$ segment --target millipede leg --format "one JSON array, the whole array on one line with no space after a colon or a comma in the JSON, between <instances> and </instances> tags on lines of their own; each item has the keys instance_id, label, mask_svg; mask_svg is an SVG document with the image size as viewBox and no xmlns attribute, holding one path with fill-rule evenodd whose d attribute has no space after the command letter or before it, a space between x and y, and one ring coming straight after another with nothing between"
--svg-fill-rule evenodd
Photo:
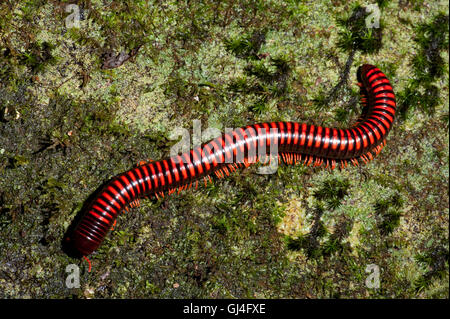
<instances>
[{"instance_id":1,"label":"millipede leg","mask_svg":"<svg viewBox=\"0 0 450 319\"><path fill-rule=\"evenodd\" d=\"M87 256L83 256L84 260L87 261L88 265L88 272L91 272L91 263L89 259L88 260Z\"/></svg>"},{"instance_id":2,"label":"millipede leg","mask_svg":"<svg viewBox=\"0 0 450 319\"><path fill-rule=\"evenodd\" d=\"M139 199L137 199L133 201L129 204L131 208L139 207L140 206L140 202Z\"/></svg>"}]
</instances>

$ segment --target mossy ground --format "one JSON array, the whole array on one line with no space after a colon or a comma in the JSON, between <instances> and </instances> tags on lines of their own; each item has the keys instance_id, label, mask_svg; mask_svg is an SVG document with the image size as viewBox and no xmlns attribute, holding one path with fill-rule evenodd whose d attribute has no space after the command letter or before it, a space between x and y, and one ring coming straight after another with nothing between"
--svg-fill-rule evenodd
<instances>
[{"instance_id":1,"label":"mossy ground","mask_svg":"<svg viewBox=\"0 0 450 319\"><path fill-rule=\"evenodd\" d=\"M193 2L165 1L157 5L150 1L78 1L81 15L80 27L67 28L66 1L3 1L0 5L0 297L17 298L115 297L124 298L448 298L449 214L448 187L449 166L448 103L448 1L377 1L381 11L380 29L373 32L361 26L368 2L328 1L201 1ZM91 193L111 177L126 170L139 161L167 156L174 142L169 136L176 126L192 130L193 120L201 120L202 127L233 128L260 121L287 120L346 128L360 113L355 74L358 64L373 63L387 73L398 96L400 114L381 154L368 165L332 171L294 166L280 166L275 175L258 175L254 166L204 187L161 199L143 200L140 206L120 216L116 228L91 258L93 269L88 273L86 263L66 256L60 247L63 235ZM128 52L141 44L138 54L116 69L102 69L102 56L109 52ZM66 288L66 266L74 262L81 267L80 288ZM366 287L366 266L374 264L380 268L380 289Z\"/></svg>"}]
</instances>

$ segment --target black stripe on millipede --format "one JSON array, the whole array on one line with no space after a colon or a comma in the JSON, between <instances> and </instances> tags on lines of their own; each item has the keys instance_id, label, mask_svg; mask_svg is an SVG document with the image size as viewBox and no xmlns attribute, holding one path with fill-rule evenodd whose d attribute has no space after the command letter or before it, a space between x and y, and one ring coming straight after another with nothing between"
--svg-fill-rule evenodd
<instances>
[{"instance_id":1,"label":"black stripe on millipede","mask_svg":"<svg viewBox=\"0 0 450 319\"><path fill-rule=\"evenodd\" d=\"M348 145L346 153L346 158L349 158L354 157L356 144L356 137L352 130L351 129L347 129L348 132L351 139L348 140ZM349 149L350 143L352 143L353 148L352 148L351 152Z\"/></svg>"},{"instance_id":2,"label":"black stripe on millipede","mask_svg":"<svg viewBox=\"0 0 450 319\"><path fill-rule=\"evenodd\" d=\"M105 188L102 192L103 200L104 200L111 206L116 210L120 211L123 207L124 206L120 200L116 198L116 195L111 192L108 188ZM106 197L103 196L104 193L107 193L112 199L114 201L118 204L120 208L117 208L113 203L112 205L111 200L107 200ZM120 193L119 194L120 196Z\"/></svg>"},{"instance_id":3,"label":"black stripe on millipede","mask_svg":"<svg viewBox=\"0 0 450 319\"><path fill-rule=\"evenodd\" d=\"M180 184L184 184L188 183L190 179L190 175L188 166L184 159L180 154L180 161L176 164L178 165L180 169L179 172L180 180ZM187 175L187 178L184 177L184 175ZM184 171L185 174L181 173Z\"/></svg>"},{"instance_id":4,"label":"black stripe on millipede","mask_svg":"<svg viewBox=\"0 0 450 319\"><path fill-rule=\"evenodd\" d=\"M375 75L382 74L382 71L381 70L377 70L373 72L369 75L368 74L371 70L376 69L374 68L376 67L372 68L368 70L367 71L365 75L367 81L369 81L369 78L373 77Z\"/></svg>"},{"instance_id":5,"label":"black stripe on millipede","mask_svg":"<svg viewBox=\"0 0 450 319\"><path fill-rule=\"evenodd\" d=\"M92 206L91 210L96 210L99 214L103 214L103 211L106 211L107 206L106 206L99 201L97 200L100 199L107 204L109 203L109 201L101 195L97 197L97 199ZM100 210L97 208L93 206L95 205L100 208Z\"/></svg>"},{"instance_id":6,"label":"black stripe on millipede","mask_svg":"<svg viewBox=\"0 0 450 319\"><path fill-rule=\"evenodd\" d=\"M375 77L372 81L369 81L369 85L372 89L373 87L373 83L374 83L380 80L387 80L389 81L386 76ZM384 82L383 84L391 86L390 83L391 82Z\"/></svg>"},{"instance_id":7,"label":"black stripe on millipede","mask_svg":"<svg viewBox=\"0 0 450 319\"><path fill-rule=\"evenodd\" d=\"M326 128L324 127L322 127L322 131L321 135L319 148L317 154L320 157L324 157L323 154L325 153L324 146L326 138L325 134L326 130Z\"/></svg>"},{"instance_id":8,"label":"black stripe on millipede","mask_svg":"<svg viewBox=\"0 0 450 319\"><path fill-rule=\"evenodd\" d=\"M128 175L130 171L127 171L123 176L126 180L128 182L127 186L127 190L131 189L134 191L130 193L132 200L136 198L138 195L137 189L135 185L133 185L133 181L132 181L130 176ZM134 197L132 193L136 194L134 195Z\"/></svg>"},{"instance_id":9,"label":"black stripe on millipede","mask_svg":"<svg viewBox=\"0 0 450 319\"><path fill-rule=\"evenodd\" d=\"M361 133L357 126L356 128L355 126L354 130L359 138L360 142L360 149L355 152L354 157L361 155L364 149L364 141L363 137L364 133ZM356 145L358 143L355 143L355 147Z\"/></svg>"},{"instance_id":10,"label":"black stripe on millipede","mask_svg":"<svg viewBox=\"0 0 450 319\"><path fill-rule=\"evenodd\" d=\"M102 192L102 193L98 198L105 202L108 205L108 206L106 206L101 203L102 202L96 201L95 204L100 207L103 211L99 211L98 209L93 206L93 207L90 209L95 210L106 219L110 220L111 222L114 220L105 215L104 216L104 212L109 212L107 213L111 215L116 217L120 210L112 204L110 202L103 194L105 192ZM112 212L111 209L112 208L115 212ZM109 205L110 209L108 209L108 207Z\"/></svg>"},{"instance_id":11,"label":"black stripe on millipede","mask_svg":"<svg viewBox=\"0 0 450 319\"><path fill-rule=\"evenodd\" d=\"M233 162L237 163L238 161L238 159L243 158L244 154L245 156L246 149L244 136L242 134L243 131L239 129L234 129L233 132L232 137L235 144L236 150L236 154L234 157ZM243 147L243 151L241 151L241 147ZM203 165L203 160L202 163Z\"/></svg>"},{"instance_id":12,"label":"black stripe on millipede","mask_svg":"<svg viewBox=\"0 0 450 319\"><path fill-rule=\"evenodd\" d=\"M395 116L395 113L391 111L387 108L383 107L380 105L375 105L372 110L371 114L377 114L373 112L380 112L387 115L391 116L394 120ZM389 122L391 121L389 120L388 120Z\"/></svg>"},{"instance_id":13,"label":"black stripe on millipede","mask_svg":"<svg viewBox=\"0 0 450 319\"><path fill-rule=\"evenodd\" d=\"M110 186L117 192L118 196L123 199L124 203L119 199L120 203L120 205L126 205L127 201L127 199L122 193L121 189L114 183L117 179L115 179L108 185Z\"/></svg>"},{"instance_id":14,"label":"black stripe on millipede","mask_svg":"<svg viewBox=\"0 0 450 319\"><path fill-rule=\"evenodd\" d=\"M348 157L349 148L351 140L351 131L347 129L342 130L345 132L346 140L346 144L344 150L343 150L341 155L342 157L342 159L346 160Z\"/></svg>"},{"instance_id":15,"label":"black stripe on millipede","mask_svg":"<svg viewBox=\"0 0 450 319\"><path fill-rule=\"evenodd\" d=\"M202 172L199 171L198 166L198 165L195 165L195 161L193 160L195 170L198 177L205 175L206 169L202 160L201 151L200 153L201 148L200 147L196 147L193 149L193 153L197 156L199 165L200 166L202 170Z\"/></svg>"},{"instance_id":16,"label":"black stripe on millipede","mask_svg":"<svg viewBox=\"0 0 450 319\"><path fill-rule=\"evenodd\" d=\"M102 240L104 236L104 232L100 232L96 231L93 235L93 232L87 231L89 230L85 227L91 226L87 224L83 226L80 226L77 230L78 233L83 236L92 238L92 240L98 243L100 243ZM86 223L87 222L90 220L86 219Z\"/></svg>"},{"instance_id":17,"label":"black stripe on millipede","mask_svg":"<svg viewBox=\"0 0 450 319\"><path fill-rule=\"evenodd\" d=\"M369 81L369 78L373 77L374 75L378 75L384 73L380 70L378 70L374 72L369 75L367 75L367 74L370 70L366 73L366 78L368 83L369 83L369 87L370 85L371 84L373 80L371 81ZM374 77L377 78L379 78L379 76ZM374 68L370 69L373 70L373 69Z\"/></svg>"},{"instance_id":18,"label":"black stripe on millipede","mask_svg":"<svg viewBox=\"0 0 450 319\"><path fill-rule=\"evenodd\" d=\"M123 175L119 175L115 180L119 182L119 183L122 187L122 189L120 191L121 195L125 193L126 193L125 197L126 195L125 201L131 201L133 200L132 195L129 191L127 187L129 185L124 181L123 181L121 177ZM113 185L115 184L113 183L112 183ZM130 198L129 200L127 199Z\"/></svg>"},{"instance_id":19,"label":"black stripe on millipede","mask_svg":"<svg viewBox=\"0 0 450 319\"><path fill-rule=\"evenodd\" d=\"M308 149L309 148L308 146L310 138L311 134L312 136L313 141L312 142L312 146L314 146L315 134L316 130L316 126L314 125L309 125L309 129L307 134L306 137L304 145L304 149ZM309 154L312 155L314 154Z\"/></svg>"},{"instance_id":20,"label":"black stripe on millipede","mask_svg":"<svg viewBox=\"0 0 450 319\"><path fill-rule=\"evenodd\" d=\"M339 141L337 149L338 155L337 157L341 157L345 150L345 149L341 151L342 142L343 138L345 140L347 139L347 135L345 134L345 130L341 129L338 129Z\"/></svg>"},{"instance_id":21,"label":"black stripe on millipede","mask_svg":"<svg viewBox=\"0 0 450 319\"><path fill-rule=\"evenodd\" d=\"M111 225L104 222L98 218L90 214L89 213L86 217L86 231L89 231L89 233L98 233L103 234L107 233Z\"/></svg>"},{"instance_id":22,"label":"black stripe on millipede","mask_svg":"<svg viewBox=\"0 0 450 319\"><path fill-rule=\"evenodd\" d=\"M131 179L130 182L135 190L136 191L138 191L134 194L137 196L135 196L136 198L141 194L143 193L141 187L142 187L139 182L139 177L135 173L134 169L131 169L131 170L127 172L127 174L130 178ZM132 179L130 175L131 175L134 177L134 181L133 178Z\"/></svg>"},{"instance_id":23,"label":"black stripe on millipede","mask_svg":"<svg viewBox=\"0 0 450 319\"><path fill-rule=\"evenodd\" d=\"M362 126L366 128L372 135L372 137L374 141L373 143L370 142L370 138L368 135L367 137L369 141L368 143L371 145L375 144L377 141L377 137L374 130L370 126L365 123L361 123L360 126Z\"/></svg>"},{"instance_id":24,"label":"black stripe on millipede","mask_svg":"<svg viewBox=\"0 0 450 319\"><path fill-rule=\"evenodd\" d=\"M179 186L182 179L180 169L178 163L179 161L175 158L177 157L172 157L167 160L167 161L170 168L170 172L172 176L173 182L171 186L171 187L175 187L174 188ZM178 179L180 179L177 181L176 177L174 176L178 175ZM178 173L176 174L175 175L175 170Z\"/></svg>"},{"instance_id":25,"label":"black stripe on millipede","mask_svg":"<svg viewBox=\"0 0 450 319\"><path fill-rule=\"evenodd\" d=\"M367 123L368 123L372 124L379 134L380 138L379 139L381 139L384 134L383 134L379 125L383 126L383 127L385 130L385 132L388 132L389 130L384 124L383 122L378 120L375 118L370 117L370 118L367 119ZM376 136L375 137L377 140L376 142L378 142L378 139Z\"/></svg>"},{"instance_id":26,"label":"black stripe on millipede","mask_svg":"<svg viewBox=\"0 0 450 319\"><path fill-rule=\"evenodd\" d=\"M382 98L380 98L375 101L372 107L381 106L385 108L389 108L394 114L396 110L396 107L386 102L390 99ZM394 101L390 100L395 103L395 99Z\"/></svg>"},{"instance_id":27,"label":"black stripe on millipede","mask_svg":"<svg viewBox=\"0 0 450 319\"><path fill-rule=\"evenodd\" d=\"M341 145L341 141L343 136L342 135L343 130L339 129L336 129L337 133L337 139L338 141L337 146L335 151L334 156L335 159L339 157L340 157L341 151L340 152Z\"/></svg>"},{"instance_id":28,"label":"black stripe on millipede","mask_svg":"<svg viewBox=\"0 0 450 319\"><path fill-rule=\"evenodd\" d=\"M85 237L87 237L91 238L91 240L97 243L100 243L103 239L107 232L97 228L93 229L92 228L88 229L86 228L84 228L88 226L87 224L85 227L80 227L78 230L79 233ZM89 220L86 221L89 222Z\"/></svg>"},{"instance_id":29,"label":"black stripe on millipede","mask_svg":"<svg viewBox=\"0 0 450 319\"><path fill-rule=\"evenodd\" d=\"M385 91L373 92L374 103L375 102L378 100L382 100L384 99L389 100L395 103L396 101L395 96L395 92L394 94L393 90L383 90ZM389 93L393 95L394 95L394 97L386 96L387 95L378 96L385 93Z\"/></svg>"},{"instance_id":30,"label":"black stripe on millipede","mask_svg":"<svg viewBox=\"0 0 450 319\"><path fill-rule=\"evenodd\" d=\"M319 156L323 156L326 150L324 149L325 139L326 141L325 131L325 127L322 127L322 133L320 139L320 143L317 154Z\"/></svg>"},{"instance_id":31,"label":"black stripe on millipede","mask_svg":"<svg viewBox=\"0 0 450 319\"><path fill-rule=\"evenodd\" d=\"M190 163L192 166L194 170L194 174L192 176L191 171L190 169L189 171L190 181L194 181L198 178L199 172L197 169L196 165L194 163L193 150L190 150L189 153L189 157Z\"/></svg>"},{"instance_id":32,"label":"black stripe on millipede","mask_svg":"<svg viewBox=\"0 0 450 319\"><path fill-rule=\"evenodd\" d=\"M142 190L141 195L146 193L148 192L146 183L145 179L146 175L144 170L143 169L141 165L140 165L136 167L136 170L138 170L142 177L138 179L138 184L141 186Z\"/></svg>"},{"instance_id":33,"label":"black stripe on millipede","mask_svg":"<svg viewBox=\"0 0 450 319\"><path fill-rule=\"evenodd\" d=\"M377 84L373 86L371 86L371 89L374 90L380 87L385 86L392 87L387 83L382 83L384 82ZM388 91L392 92L392 89L388 89L384 90L384 91ZM375 92L378 94L379 92L383 92L383 89L382 91Z\"/></svg>"},{"instance_id":34,"label":"black stripe on millipede","mask_svg":"<svg viewBox=\"0 0 450 319\"><path fill-rule=\"evenodd\" d=\"M333 135L334 137L333 131L337 129L333 128L330 128L329 130L328 141L328 146L326 150L327 151L323 153L323 157L325 158L329 157L330 151L332 151L332 141Z\"/></svg>"},{"instance_id":35,"label":"black stripe on millipede","mask_svg":"<svg viewBox=\"0 0 450 319\"><path fill-rule=\"evenodd\" d=\"M390 120L383 115L378 113L374 113L371 117L368 118L368 120L370 119L375 121L385 129L385 131L389 131L390 127L387 127L383 122L378 119L379 118L377 117L382 118L389 123L390 123ZM380 133L382 132L379 133L382 135L384 135Z\"/></svg>"},{"instance_id":36,"label":"black stripe on millipede","mask_svg":"<svg viewBox=\"0 0 450 319\"><path fill-rule=\"evenodd\" d=\"M155 162L152 162L148 164L147 168L150 178L150 182L152 187L152 191L155 192L157 192L159 187L159 180L158 173L157 169L155 165ZM153 168L153 172L152 170L151 168Z\"/></svg>"}]
</instances>

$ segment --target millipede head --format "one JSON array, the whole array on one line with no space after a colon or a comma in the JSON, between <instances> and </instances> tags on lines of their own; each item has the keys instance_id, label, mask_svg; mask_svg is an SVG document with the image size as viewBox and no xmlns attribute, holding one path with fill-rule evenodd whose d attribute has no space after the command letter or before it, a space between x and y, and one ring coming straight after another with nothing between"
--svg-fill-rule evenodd
<instances>
[{"instance_id":1,"label":"millipede head","mask_svg":"<svg viewBox=\"0 0 450 319\"><path fill-rule=\"evenodd\" d=\"M65 237L66 247L72 256L80 258L84 256L88 256L89 255L98 248L100 244L86 236L81 235L77 232L75 232L70 236Z\"/></svg>"}]
</instances>

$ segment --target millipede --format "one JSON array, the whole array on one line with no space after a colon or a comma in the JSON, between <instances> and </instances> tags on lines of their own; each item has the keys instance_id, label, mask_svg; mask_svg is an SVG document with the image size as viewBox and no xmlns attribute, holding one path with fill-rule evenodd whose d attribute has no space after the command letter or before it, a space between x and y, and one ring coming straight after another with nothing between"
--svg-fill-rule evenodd
<instances>
[{"instance_id":1,"label":"millipede","mask_svg":"<svg viewBox=\"0 0 450 319\"><path fill-rule=\"evenodd\" d=\"M250 125L227 132L208 142L193 148L187 152L156 161L141 162L135 167L110 179L89 202L82 213L81 218L65 240L78 255L85 258L97 249L113 226L119 213L125 209L138 205L139 199L153 196L158 197L184 190L202 183L209 183L213 174L220 179L241 167L245 167L268 158L272 149L276 145L278 160L290 164L301 163L308 166L323 166L333 169L337 167L344 168L349 164L357 165L368 162L374 158L386 144L386 138L393 124L396 108L395 94L389 80L380 69L372 65L364 64L358 68L357 75L362 113L354 125L346 129L332 128L294 122L269 122Z\"/></svg>"}]
</instances>

